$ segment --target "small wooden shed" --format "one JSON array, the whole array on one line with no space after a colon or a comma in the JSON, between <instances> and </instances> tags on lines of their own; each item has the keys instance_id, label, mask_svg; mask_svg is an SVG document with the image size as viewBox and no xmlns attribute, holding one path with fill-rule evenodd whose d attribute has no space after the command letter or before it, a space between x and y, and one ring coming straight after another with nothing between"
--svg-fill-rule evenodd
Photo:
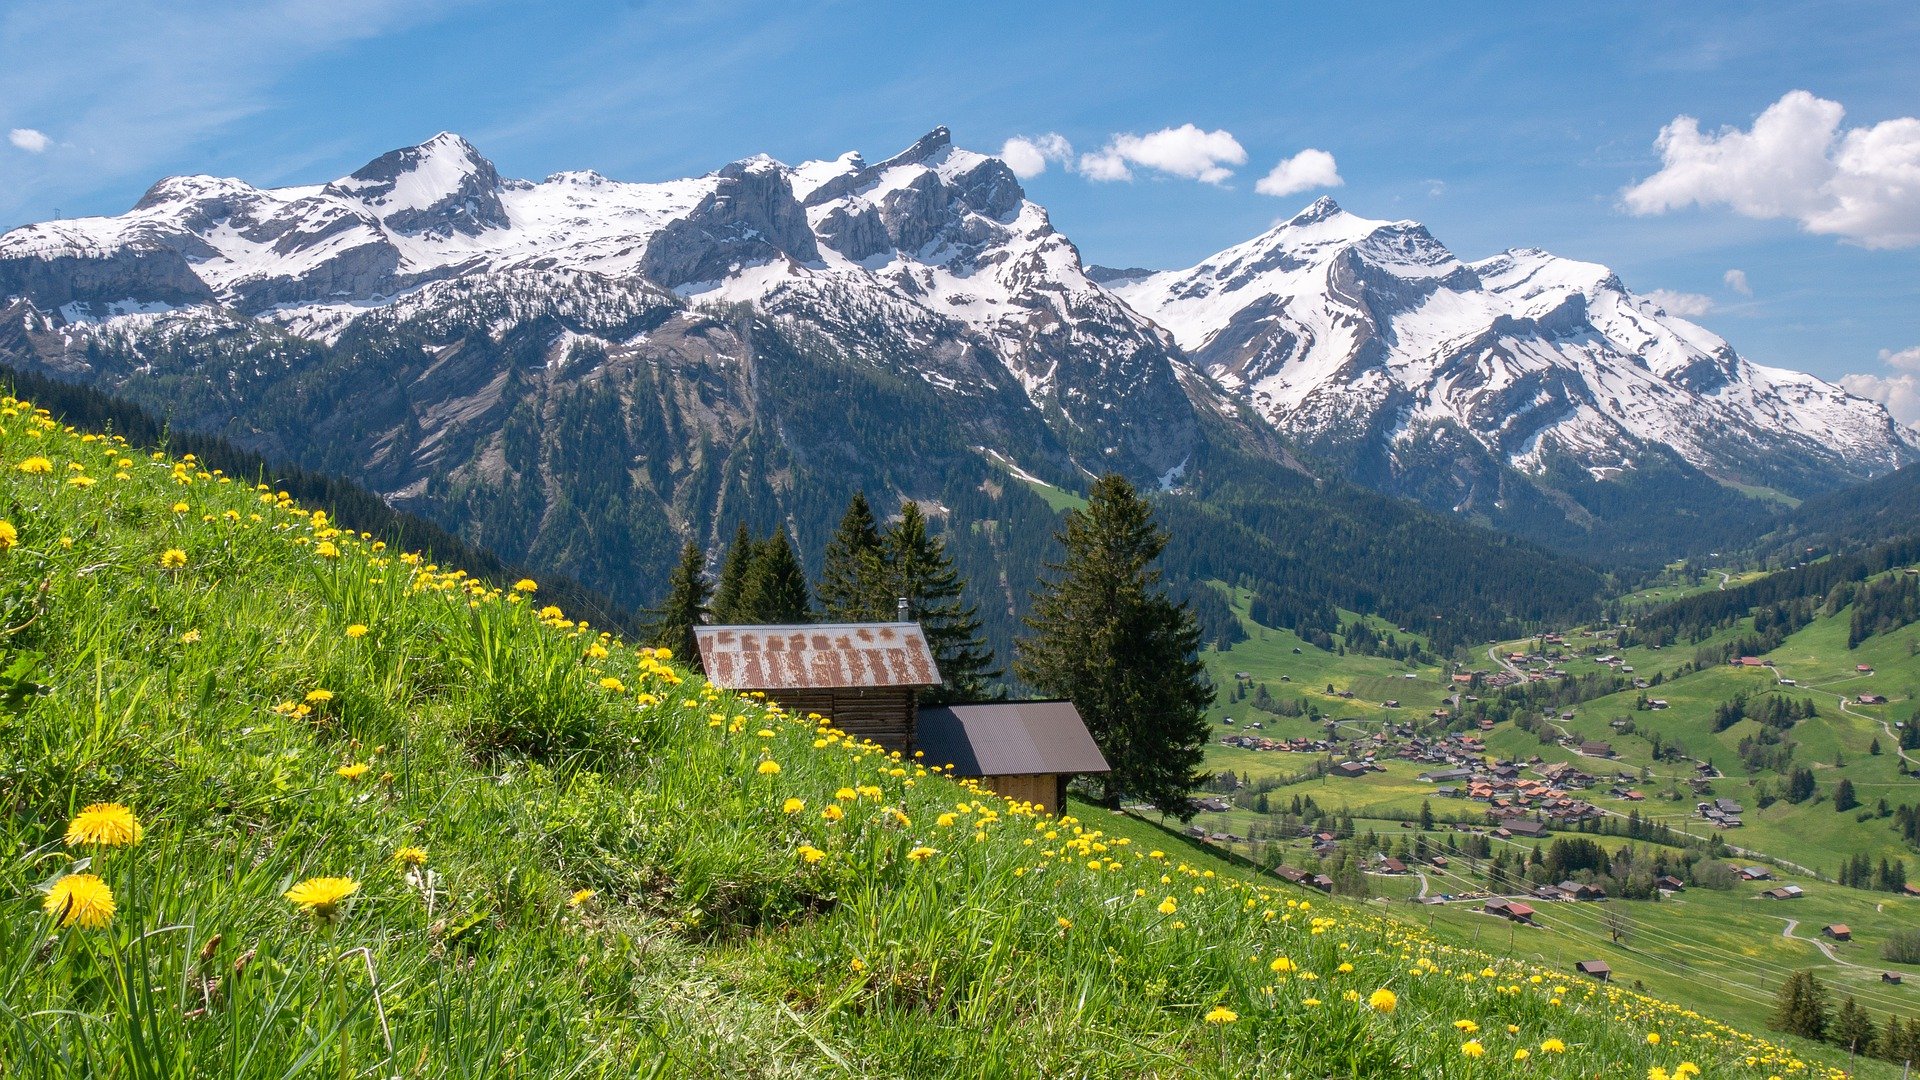
<instances>
[{"instance_id":1,"label":"small wooden shed","mask_svg":"<svg viewBox=\"0 0 1920 1080\"><path fill-rule=\"evenodd\" d=\"M768 698L793 713L817 713L830 719L837 729L903 753L913 748L918 691L940 685L942 679L918 622L880 623L698 627L695 632L704 670L713 685L732 690L764 692Z\"/></svg>"},{"instance_id":2,"label":"small wooden shed","mask_svg":"<svg viewBox=\"0 0 1920 1080\"><path fill-rule=\"evenodd\" d=\"M1592 977L1601 981L1610 981L1611 975L1611 968L1606 962L1598 960L1576 962L1574 968L1578 973Z\"/></svg>"},{"instance_id":3,"label":"small wooden shed","mask_svg":"<svg viewBox=\"0 0 1920 1080\"><path fill-rule=\"evenodd\" d=\"M1839 942L1851 941L1851 930L1846 924L1829 924L1821 928L1821 935Z\"/></svg>"},{"instance_id":4,"label":"small wooden shed","mask_svg":"<svg viewBox=\"0 0 1920 1080\"><path fill-rule=\"evenodd\" d=\"M998 795L1041 805L1048 813L1059 814L1065 805L1067 782L1073 775L1110 772L1110 767L1071 701L1011 701L921 709L913 741L927 765L953 765L953 775L979 779Z\"/></svg>"}]
</instances>

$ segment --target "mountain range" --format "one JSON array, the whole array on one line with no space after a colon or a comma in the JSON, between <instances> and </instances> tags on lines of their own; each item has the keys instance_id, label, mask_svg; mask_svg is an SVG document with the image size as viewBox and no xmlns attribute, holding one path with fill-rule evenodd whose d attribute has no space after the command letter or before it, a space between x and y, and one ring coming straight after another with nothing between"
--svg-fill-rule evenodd
<instances>
[{"instance_id":1,"label":"mountain range","mask_svg":"<svg viewBox=\"0 0 1920 1080\"><path fill-rule=\"evenodd\" d=\"M0 361L103 388L267 456L343 473L517 561L545 560L631 601L651 592L622 582L688 535L712 541L736 518L818 534L851 486L918 501L969 526L980 562L1017 608L1021 578L1005 574L1025 514L1110 469L1204 507L1307 501L1333 518L1487 544L1486 524L1598 562L1650 564L1765 528L1779 506L1920 460L1920 435L1828 382L1748 362L1723 340L1631 291L1607 268L1524 249L1463 263L1416 223L1364 220L1323 199L1263 234L1182 271L1114 271L1089 266L1000 159L956 147L943 127L879 163L855 153L793 166L757 156L693 179L629 184L584 171L513 180L452 133L386 154L332 183L272 189L205 175L160 180L124 215L29 224L0 236ZM1439 517L1361 495L1350 483L1421 502ZM1273 569L1212 566L1281 587Z\"/></svg>"}]
</instances>

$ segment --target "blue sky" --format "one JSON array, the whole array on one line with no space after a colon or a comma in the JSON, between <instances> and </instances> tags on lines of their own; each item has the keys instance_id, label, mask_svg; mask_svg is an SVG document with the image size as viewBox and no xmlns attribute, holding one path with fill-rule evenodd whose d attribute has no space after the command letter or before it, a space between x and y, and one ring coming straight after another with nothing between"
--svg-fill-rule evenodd
<instances>
[{"instance_id":1,"label":"blue sky","mask_svg":"<svg viewBox=\"0 0 1920 1080\"><path fill-rule=\"evenodd\" d=\"M1250 236L1323 193L1363 216L1418 219L1466 259L1527 245L1612 265L1636 290L1665 290L1752 359L1837 377L1855 372L1863 393L1920 394L1920 119L1920 4L1349 5L1135 4L582 3L538 5L432 0L292 0L254 5L47 2L0 5L0 228L53 216L122 212L159 176L204 171L272 185L326 180L445 128L466 135L511 176L584 168L635 181L697 174L758 151L792 162L858 149L877 159L944 123L963 146L997 152L1009 137L1060 135L1074 151L1025 183L1091 262L1181 267ZM1260 183L1277 164L1311 148L1294 183ZM1177 133L1116 156L1116 136Z\"/></svg>"}]
</instances>

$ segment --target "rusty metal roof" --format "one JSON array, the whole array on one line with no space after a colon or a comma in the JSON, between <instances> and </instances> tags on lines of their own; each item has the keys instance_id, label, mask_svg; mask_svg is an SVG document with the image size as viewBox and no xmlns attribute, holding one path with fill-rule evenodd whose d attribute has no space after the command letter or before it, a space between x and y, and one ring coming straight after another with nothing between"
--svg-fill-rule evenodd
<instances>
[{"instance_id":1,"label":"rusty metal roof","mask_svg":"<svg viewBox=\"0 0 1920 1080\"><path fill-rule=\"evenodd\" d=\"M1071 701L1031 701L981 704L920 709L916 725L915 744L930 765L952 764L958 776L1006 776L1048 774L1104 773L1111 770Z\"/></svg>"},{"instance_id":2,"label":"rusty metal roof","mask_svg":"<svg viewBox=\"0 0 1920 1080\"><path fill-rule=\"evenodd\" d=\"M732 690L775 690L937 686L943 682L920 626L915 622L788 625L720 626L695 628L704 671L712 684Z\"/></svg>"}]
</instances>

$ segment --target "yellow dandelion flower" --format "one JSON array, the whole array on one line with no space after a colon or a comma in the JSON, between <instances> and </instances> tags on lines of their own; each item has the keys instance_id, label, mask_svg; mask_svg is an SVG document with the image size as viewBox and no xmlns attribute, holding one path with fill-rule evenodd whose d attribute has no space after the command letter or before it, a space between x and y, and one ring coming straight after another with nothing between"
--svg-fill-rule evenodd
<instances>
[{"instance_id":1,"label":"yellow dandelion flower","mask_svg":"<svg viewBox=\"0 0 1920 1080\"><path fill-rule=\"evenodd\" d=\"M1540 1049L1543 1053L1562 1054L1566 1051L1566 1044L1559 1038L1549 1038L1540 1043Z\"/></svg>"},{"instance_id":2,"label":"yellow dandelion flower","mask_svg":"<svg viewBox=\"0 0 1920 1080\"><path fill-rule=\"evenodd\" d=\"M840 787L835 794L835 799L842 801L854 801L858 796L854 789L847 787Z\"/></svg>"},{"instance_id":3,"label":"yellow dandelion flower","mask_svg":"<svg viewBox=\"0 0 1920 1080\"><path fill-rule=\"evenodd\" d=\"M849 964L849 969L853 972L857 974L865 970L867 965L860 958L856 957L851 960Z\"/></svg>"},{"instance_id":4,"label":"yellow dandelion flower","mask_svg":"<svg viewBox=\"0 0 1920 1080\"><path fill-rule=\"evenodd\" d=\"M329 702L335 697L332 692L323 688L317 688L306 693L304 701L311 704L319 704Z\"/></svg>"},{"instance_id":5,"label":"yellow dandelion flower","mask_svg":"<svg viewBox=\"0 0 1920 1080\"><path fill-rule=\"evenodd\" d=\"M190 629L182 634L179 639L179 643L187 645L198 643L202 638L201 632L197 629Z\"/></svg>"},{"instance_id":6,"label":"yellow dandelion flower","mask_svg":"<svg viewBox=\"0 0 1920 1080\"><path fill-rule=\"evenodd\" d=\"M402 867L417 867L425 864L428 860L428 854L425 849L417 846L403 846L394 851L393 862Z\"/></svg>"},{"instance_id":7,"label":"yellow dandelion flower","mask_svg":"<svg viewBox=\"0 0 1920 1080\"><path fill-rule=\"evenodd\" d=\"M1661 1040L1661 1035L1657 1032L1651 1032L1646 1035L1645 1040L1647 1044L1656 1046L1660 1044Z\"/></svg>"},{"instance_id":8,"label":"yellow dandelion flower","mask_svg":"<svg viewBox=\"0 0 1920 1080\"><path fill-rule=\"evenodd\" d=\"M187 556L183 549L172 548L164 551L159 558L159 565L164 569L178 569L184 567L187 562Z\"/></svg>"},{"instance_id":9,"label":"yellow dandelion flower","mask_svg":"<svg viewBox=\"0 0 1920 1080\"><path fill-rule=\"evenodd\" d=\"M0 520L0 551L10 550L18 543L18 533L16 527L6 520Z\"/></svg>"},{"instance_id":10,"label":"yellow dandelion flower","mask_svg":"<svg viewBox=\"0 0 1920 1080\"><path fill-rule=\"evenodd\" d=\"M1352 964L1347 962L1343 962L1335 969L1337 973L1344 974L1351 973L1355 970Z\"/></svg>"},{"instance_id":11,"label":"yellow dandelion flower","mask_svg":"<svg viewBox=\"0 0 1920 1080\"><path fill-rule=\"evenodd\" d=\"M69 486L81 488L87 488L93 486L97 482L91 477L83 475L77 475L69 478L67 482Z\"/></svg>"},{"instance_id":12,"label":"yellow dandelion flower","mask_svg":"<svg viewBox=\"0 0 1920 1080\"><path fill-rule=\"evenodd\" d=\"M1513 1056L1513 1060L1517 1062L1523 1062L1529 1059L1531 1055L1527 1048L1522 1047L1515 1050Z\"/></svg>"},{"instance_id":13,"label":"yellow dandelion flower","mask_svg":"<svg viewBox=\"0 0 1920 1080\"><path fill-rule=\"evenodd\" d=\"M782 803L782 811L787 814L797 814L804 810L806 805L804 800L796 797L789 797Z\"/></svg>"},{"instance_id":14,"label":"yellow dandelion flower","mask_svg":"<svg viewBox=\"0 0 1920 1080\"><path fill-rule=\"evenodd\" d=\"M1465 1034L1471 1035L1477 1033L1479 1029L1479 1025L1474 1021L1469 1019L1456 1020L1453 1024L1455 1028Z\"/></svg>"},{"instance_id":15,"label":"yellow dandelion flower","mask_svg":"<svg viewBox=\"0 0 1920 1080\"><path fill-rule=\"evenodd\" d=\"M1232 1023L1239 1019L1239 1015L1234 1011L1223 1006L1215 1006L1206 1013L1202 1020L1206 1023L1213 1025L1222 1025Z\"/></svg>"},{"instance_id":16,"label":"yellow dandelion flower","mask_svg":"<svg viewBox=\"0 0 1920 1080\"><path fill-rule=\"evenodd\" d=\"M1471 1040L1461 1045L1460 1050L1463 1056L1474 1059L1482 1057L1486 1052L1485 1047L1477 1040Z\"/></svg>"},{"instance_id":17,"label":"yellow dandelion flower","mask_svg":"<svg viewBox=\"0 0 1920 1080\"><path fill-rule=\"evenodd\" d=\"M597 896L597 890L590 888L582 888L572 893L566 903L569 908L579 908L594 900Z\"/></svg>"},{"instance_id":18,"label":"yellow dandelion flower","mask_svg":"<svg viewBox=\"0 0 1920 1080\"><path fill-rule=\"evenodd\" d=\"M1056 921L1058 926L1062 930L1068 930L1072 928L1073 924L1071 920L1065 917L1058 917Z\"/></svg>"},{"instance_id":19,"label":"yellow dandelion flower","mask_svg":"<svg viewBox=\"0 0 1920 1080\"><path fill-rule=\"evenodd\" d=\"M802 844L796 849L796 853L808 864L814 864L823 860L827 856L825 851L809 844Z\"/></svg>"},{"instance_id":20,"label":"yellow dandelion flower","mask_svg":"<svg viewBox=\"0 0 1920 1080\"><path fill-rule=\"evenodd\" d=\"M520 579L513 584L512 588L514 592L524 594L531 594L537 591L538 586L537 583L530 579Z\"/></svg>"},{"instance_id":21,"label":"yellow dandelion flower","mask_svg":"<svg viewBox=\"0 0 1920 1080\"><path fill-rule=\"evenodd\" d=\"M1389 989L1382 988L1374 991L1367 999L1368 1006L1375 1011L1383 1013L1392 1013L1397 1006L1397 995Z\"/></svg>"},{"instance_id":22,"label":"yellow dandelion flower","mask_svg":"<svg viewBox=\"0 0 1920 1080\"><path fill-rule=\"evenodd\" d=\"M624 692L625 688L623 683L617 678L609 676L599 679L599 686L604 689L617 693Z\"/></svg>"},{"instance_id":23,"label":"yellow dandelion flower","mask_svg":"<svg viewBox=\"0 0 1920 1080\"><path fill-rule=\"evenodd\" d=\"M1272 961L1269 966L1271 971L1278 973L1287 973L1297 971L1297 965L1288 957L1279 957Z\"/></svg>"},{"instance_id":24,"label":"yellow dandelion flower","mask_svg":"<svg viewBox=\"0 0 1920 1080\"><path fill-rule=\"evenodd\" d=\"M1682 1061L1673 1071L1673 1077L1677 1080L1681 1080L1700 1075L1701 1070L1698 1065L1690 1061Z\"/></svg>"},{"instance_id":25,"label":"yellow dandelion flower","mask_svg":"<svg viewBox=\"0 0 1920 1080\"><path fill-rule=\"evenodd\" d=\"M367 625L356 623L348 626L344 632L346 637L353 639L357 639L366 636L369 631Z\"/></svg>"},{"instance_id":26,"label":"yellow dandelion flower","mask_svg":"<svg viewBox=\"0 0 1920 1080\"><path fill-rule=\"evenodd\" d=\"M830 822L836 822L840 821L845 817L844 813L839 806L830 804L822 810L821 816Z\"/></svg>"},{"instance_id":27,"label":"yellow dandelion flower","mask_svg":"<svg viewBox=\"0 0 1920 1080\"><path fill-rule=\"evenodd\" d=\"M56 881L43 901L43 912L57 920L62 928L78 925L84 929L103 929L109 925L116 908L111 888L99 877L91 873L68 874Z\"/></svg>"},{"instance_id":28,"label":"yellow dandelion flower","mask_svg":"<svg viewBox=\"0 0 1920 1080\"><path fill-rule=\"evenodd\" d=\"M32 475L43 475L51 473L53 469L51 461L43 456L34 456L24 459L15 467L20 472Z\"/></svg>"},{"instance_id":29,"label":"yellow dandelion flower","mask_svg":"<svg viewBox=\"0 0 1920 1080\"><path fill-rule=\"evenodd\" d=\"M144 828L135 814L123 804L110 802L86 805L70 822L64 840L70 846L118 847L134 845L140 842L144 834Z\"/></svg>"},{"instance_id":30,"label":"yellow dandelion flower","mask_svg":"<svg viewBox=\"0 0 1920 1080\"><path fill-rule=\"evenodd\" d=\"M364 763L354 763L342 766L336 769L336 774L340 777L351 781L360 779L370 770L370 766Z\"/></svg>"},{"instance_id":31,"label":"yellow dandelion flower","mask_svg":"<svg viewBox=\"0 0 1920 1080\"><path fill-rule=\"evenodd\" d=\"M937 850L926 846L916 846L907 853L908 860L915 862L925 861L935 855Z\"/></svg>"},{"instance_id":32,"label":"yellow dandelion flower","mask_svg":"<svg viewBox=\"0 0 1920 1080\"><path fill-rule=\"evenodd\" d=\"M359 890L359 884L349 877L321 876L308 879L295 885L284 894L285 898L306 912L324 921L334 917L340 904Z\"/></svg>"},{"instance_id":33,"label":"yellow dandelion flower","mask_svg":"<svg viewBox=\"0 0 1920 1080\"><path fill-rule=\"evenodd\" d=\"M1663 1067L1657 1066L1651 1066L1647 1071L1647 1080L1670 1080L1669 1073Z\"/></svg>"},{"instance_id":34,"label":"yellow dandelion flower","mask_svg":"<svg viewBox=\"0 0 1920 1080\"><path fill-rule=\"evenodd\" d=\"M189 504L185 502L177 502L171 506L172 513L183 514L189 512L190 508Z\"/></svg>"},{"instance_id":35,"label":"yellow dandelion flower","mask_svg":"<svg viewBox=\"0 0 1920 1080\"><path fill-rule=\"evenodd\" d=\"M760 775L776 775L782 770L778 763L772 760L762 760L756 768L756 772Z\"/></svg>"}]
</instances>

